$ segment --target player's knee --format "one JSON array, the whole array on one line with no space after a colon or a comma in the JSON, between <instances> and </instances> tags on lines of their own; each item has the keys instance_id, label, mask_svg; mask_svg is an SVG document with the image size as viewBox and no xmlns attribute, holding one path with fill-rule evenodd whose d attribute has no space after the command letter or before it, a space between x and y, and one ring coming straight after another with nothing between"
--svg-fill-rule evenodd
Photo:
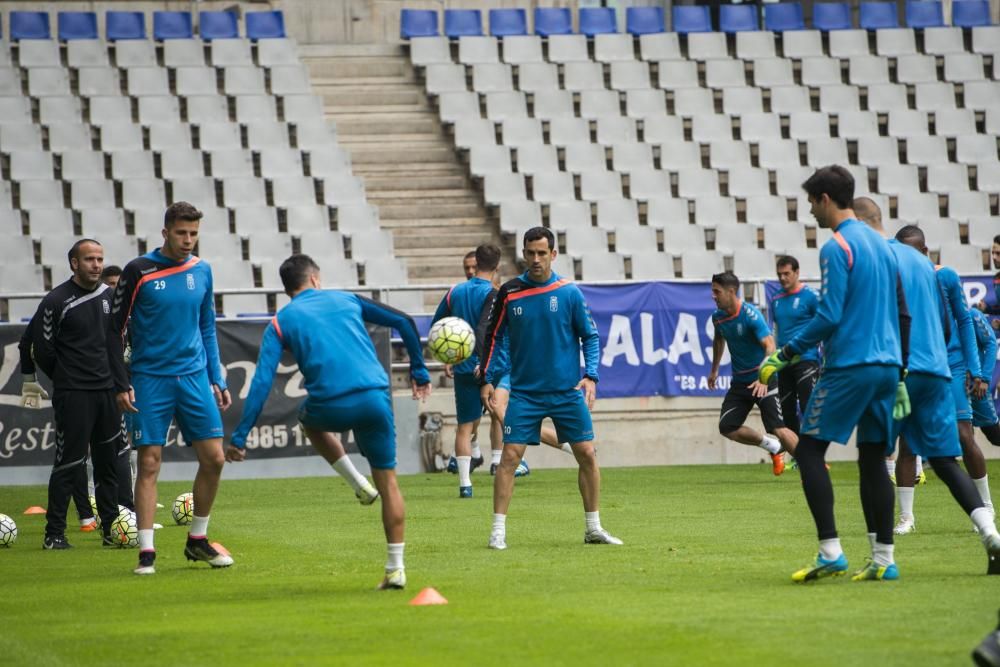
<instances>
[{"instance_id":1,"label":"player's knee","mask_svg":"<svg viewBox=\"0 0 1000 667\"><path fill-rule=\"evenodd\" d=\"M597 467L597 462L596 451L591 442L577 443L572 447L574 456L581 467Z\"/></svg>"}]
</instances>

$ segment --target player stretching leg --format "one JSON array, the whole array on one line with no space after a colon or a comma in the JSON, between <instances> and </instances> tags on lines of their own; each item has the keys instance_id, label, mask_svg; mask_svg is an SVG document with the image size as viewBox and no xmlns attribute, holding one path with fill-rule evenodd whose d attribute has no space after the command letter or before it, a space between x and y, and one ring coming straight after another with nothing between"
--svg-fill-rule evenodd
<instances>
[{"instance_id":1,"label":"player stretching leg","mask_svg":"<svg viewBox=\"0 0 1000 667\"><path fill-rule=\"evenodd\" d=\"M796 455L804 492L817 529L819 548L814 564L792 574L793 581L802 582L846 573L848 566L836 529L833 489L824 456L831 441L846 443L857 426L861 500L868 532L875 534L872 565L855 578L895 579L899 575L893 559L893 490L883 461L894 435L893 418L910 412L903 378L908 352L909 317L897 274L897 263L889 247L879 235L853 217L852 202L855 182L849 172L839 165L818 169L803 185L818 224L835 232L821 249L822 289L816 316L797 336L765 361L759 374L766 379L774 370L781 371L797 354L824 343L824 370L812 394L803 421Z\"/></svg>"},{"instance_id":2,"label":"player stretching leg","mask_svg":"<svg viewBox=\"0 0 1000 667\"><path fill-rule=\"evenodd\" d=\"M715 333L713 344L713 363L708 379L708 388L715 389L721 360L727 344L731 355L732 381L722 404L718 431L725 437L738 443L762 448L770 454L774 476L781 475L785 467L782 451L794 453L798 438L794 432L785 426L778 394L778 379L773 378L763 383L757 380L756 374L762 361L775 350L774 340L763 316L753 304L744 302L737 296L741 281L729 271L713 275L711 285L712 297L718 308L712 316ZM754 405L758 405L766 433L761 434L744 423Z\"/></svg>"},{"instance_id":3,"label":"player stretching leg","mask_svg":"<svg viewBox=\"0 0 1000 667\"><path fill-rule=\"evenodd\" d=\"M971 309L971 313L976 333L977 344L980 355L980 361L983 378L992 378L996 363L998 342L997 337L986 315L978 309ZM982 397L972 399L973 426L980 429L993 446L1000 446L1000 424L991 390L989 387Z\"/></svg>"},{"instance_id":4,"label":"player stretching leg","mask_svg":"<svg viewBox=\"0 0 1000 667\"><path fill-rule=\"evenodd\" d=\"M333 433L352 430L360 450L371 466L375 484L382 499L382 519L387 545L387 561L380 589L402 589L407 584L403 559L405 519L404 501L395 477L396 447L389 378L378 359L364 322L396 328L408 350L414 399L427 397L431 391L430 377L423 360L419 335L412 319L404 313L355 294L321 289L319 268L308 255L292 255L278 269L285 291L292 299L265 329L254 376L241 418L225 454L229 461L243 461L247 434L254 425L270 391L283 349L291 351L304 377L307 396L298 413L304 431L316 450L340 472L336 463L347 460Z\"/></svg>"},{"instance_id":5,"label":"player stretching leg","mask_svg":"<svg viewBox=\"0 0 1000 667\"><path fill-rule=\"evenodd\" d=\"M549 229L535 227L526 232L523 239L523 255L529 269L519 277L504 284L493 301L484 337L483 384L481 394L485 406L493 413L495 385L502 370L495 365L499 346L505 336L509 338L511 388L509 405L505 416L503 455L494 482L494 517L488 547L496 549L506 549L506 518L513 491L515 470L529 444L539 444L541 420L550 416L561 439L570 442L579 466L579 486L584 505L586 526L584 543L623 544L601 526L599 515L600 472L593 445L594 434L590 410L595 399L599 356L599 335L579 287L553 273L551 266L557 255L554 236ZM580 378L581 342L585 361L585 376ZM545 359L548 368L540 369L539 359Z\"/></svg>"},{"instance_id":6,"label":"player stretching leg","mask_svg":"<svg viewBox=\"0 0 1000 667\"><path fill-rule=\"evenodd\" d=\"M771 302L771 313L777 347L781 347L789 341L812 320L819 302L815 291L799 281L799 262L794 256L779 256L776 262L776 273L782 289ZM801 355L800 361L778 373L778 386L782 415L785 426L798 435L800 428L799 413L804 413L813 389L819 377L819 348L814 348Z\"/></svg>"},{"instance_id":7,"label":"player stretching leg","mask_svg":"<svg viewBox=\"0 0 1000 667\"><path fill-rule=\"evenodd\" d=\"M112 308L116 347L115 361L117 401L122 410L131 413L132 443L139 451L135 496L140 554L135 574L146 575L155 573L154 521L161 456L171 421L175 417L185 442L195 448L199 464L193 486L195 514L183 552L188 560L206 562L214 568L231 566L234 559L213 549L206 537L210 514L219 486L224 460L222 444L223 428L220 412L230 406L231 398L223 376L216 336L212 273L208 264L192 254L197 241L202 213L189 203L176 201L164 213L163 246L127 263L115 292ZM127 335L131 341L131 387L125 369L122 346Z\"/></svg>"}]
</instances>

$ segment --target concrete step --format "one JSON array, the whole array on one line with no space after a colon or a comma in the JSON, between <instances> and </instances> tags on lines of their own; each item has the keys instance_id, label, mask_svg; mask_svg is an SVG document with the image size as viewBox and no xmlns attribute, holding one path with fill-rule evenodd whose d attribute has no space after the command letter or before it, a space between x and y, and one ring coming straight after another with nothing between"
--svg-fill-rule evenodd
<instances>
[{"instance_id":1,"label":"concrete step","mask_svg":"<svg viewBox=\"0 0 1000 667\"><path fill-rule=\"evenodd\" d=\"M375 114L360 115L356 114L328 115L326 119L335 121L338 134L342 139L348 139L355 135L364 135L369 134L384 135L397 133L408 134L432 134L439 137L445 136L440 127L440 123L435 115L430 112L424 113L409 113Z\"/></svg>"},{"instance_id":2,"label":"concrete step","mask_svg":"<svg viewBox=\"0 0 1000 667\"><path fill-rule=\"evenodd\" d=\"M328 44L300 44L298 48L300 56L304 59L315 58L336 58L340 59L357 58L390 57L396 57L405 58L405 52L402 44L386 43L354 44Z\"/></svg>"},{"instance_id":3,"label":"concrete step","mask_svg":"<svg viewBox=\"0 0 1000 667\"><path fill-rule=\"evenodd\" d=\"M304 64L309 68L310 74L314 80L318 78L349 79L379 77L399 77L409 81L416 81L415 73L405 58L399 57L361 57L357 58L332 59L324 58L309 58L303 59Z\"/></svg>"},{"instance_id":4,"label":"concrete step","mask_svg":"<svg viewBox=\"0 0 1000 667\"><path fill-rule=\"evenodd\" d=\"M397 147L390 144L376 147L355 148L351 150L352 165L357 165L371 163L404 161L414 163L445 162L454 161L454 153L446 147L434 147L412 146L405 148Z\"/></svg>"},{"instance_id":5,"label":"concrete step","mask_svg":"<svg viewBox=\"0 0 1000 667\"><path fill-rule=\"evenodd\" d=\"M462 247L468 249L492 239L492 235L479 230L473 231L457 231L452 227L423 227L418 229L408 228L397 228L393 230L395 249L399 252L416 249L426 250L436 248ZM419 234L413 234L409 232L419 232Z\"/></svg>"},{"instance_id":6,"label":"concrete step","mask_svg":"<svg viewBox=\"0 0 1000 667\"><path fill-rule=\"evenodd\" d=\"M469 231L483 228L483 218L474 215L470 216L440 217L433 218L421 217L411 217L415 212L411 210L411 216L395 218L386 216L380 208L380 226L395 232L402 229L422 230L443 227L453 228L457 231Z\"/></svg>"},{"instance_id":7,"label":"concrete step","mask_svg":"<svg viewBox=\"0 0 1000 667\"><path fill-rule=\"evenodd\" d=\"M368 198L379 203L393 204L406 201L424 204L441 203L445 204L464 203L477 204L479 200L477 196L462 188L453 189L414 190L409 188L407 181L401 181L397 190L380 191L376 194L371 193Z\"/></svg>"},{"instance_id":8,"label":"concrete step","mask_svg":"<svg viewBox=\"0 0 1000 667\"><path fill-rule=\"evenodd\" d=\"M409 104L379 105L375 107L360 105L339 104L344 101L335 96L331 99L324 95L325 117L335 121L341 114L376 113L388 112L401 114L428 113L428 107L424 104Z\"/></svg>"},{"instance_id":9,"label":"concrete step","mask_svg":"<svg viewBox=\"0 0 1000 667\"><path fill-rule=\"evenodd\" d=\"M459 246L406 248L395 247L394 253L396 257L416 258L420 258L420 264L426 263L426 258L453 260L460 267L462 259L469 250L474 248L475 244L471 245ZM479 243L484 241L480 238Z\"/></svg>"},{"instance_id":10,"label":"concrete step","mask_svg":"<svg viewBox=\"0 0 1000 667\"><path fill-rule=\"evenodd\" d=\"M408 176L403 180L397 177L369 176L362 175L364 180L365 189L374 196L377 192L397 190L401 186L405 186L409 190L419 191L419 196L423 196L428 190L445 189L463 189L469 186L468 180L464 175L444 176L425 176L419 173L416 175Z\"/></svg>"},{"instance_id":11,"label":"concrete step","mask_svg":"<svg viewBox=\"0 0 1000 667\"><path fill-rule=\"evenodd\" d=\"M419 173L421 177L452 176L458 175L465 176L465 167L453 162L420 162L418 163L369 163L352 165L352 169L355 174L365 176L376 175L388 178L393 177L404 178Z\"/></svg>"},{"instance_id":12,"label":"concrete step","mask_svg":"<svg viewBox=\"0 0 1000 667\"><path fill-rule=\"evenodd\" d=\"M323 98L328 115L332 109L341 109L356 110L360 107L373 106L388 106L398 108L421 110L425 108L423 94L417 88L405 86L372 87L334 86L314 86L314 91Z\"/></svg>"},{"instance_id":13,"label":"concrete step","mask_svg":"<svg viewBox=\"0 0 1000 667\"><path fill-rule=\"evenodd\" d=\"M453 217L456 211L467 211L469 215L474 215L473 211L482 212L477 198L470 195L457 195L453 197L424 197L417 195L411 195L407 197L386 197L381 193L369 193L368 200L382 211L407 207L412 211L422 210L431 211L428 215L419 217ZM382 217L386 217L383 212Z\"/></svg>"},{"instance_id":14,"label":"concrete step","mask_svg":"<svg viewBox=\"0 0 1000 667\"><path fill-rule=\"evenodd\" d=\"M390 132L379 134L355 134L338 131L338 142L349 149L370 147L375 148L380 148L388 144L405 148L410 147L426 148L431 147L451 148L449 141L443 134L421 133L410 133L412 134ZM365 128L365 132L371 132L369 128Z\"/></svg>"},{"instance_id":15,"label":"concrete step","mask_svg":"<svg viewBox=\"0 0 1000 667\"><path fill-rule=\"evenodd\" d=\"M461 265L461 257L465 255L462 253L456 256L432 261L428 258L424 258L419 264L409 263L409 275L411 282L423 280L430 282L438 281L443 282L454 282L464 277Z\"/></svg>"}]
</instances>

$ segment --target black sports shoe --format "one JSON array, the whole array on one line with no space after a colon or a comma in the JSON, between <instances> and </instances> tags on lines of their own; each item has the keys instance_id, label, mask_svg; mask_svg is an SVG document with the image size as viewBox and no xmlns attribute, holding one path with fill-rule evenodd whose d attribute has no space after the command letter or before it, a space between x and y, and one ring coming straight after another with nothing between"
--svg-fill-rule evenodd
<instances>
[{"instance_id":1,"label":"black sports shoe","mask_svg":"<svg viewBox=\"0 0 1000 667\"><path fill-rule=\"evenodd\" d=\"M475 457L471 458L470 467L470 473L480 467L484 464L484 459L481 455L480 457Z\"/></svg>"},{"instance_id":2,"label":"black sports shoe","mask_svg":"<svg viewBox=\"0 0 1000 667\"><path fill-rule=\"evenodd\" d=\"M998 624L997 630L987 635L972 653L973 660L978 667L996 667L1000 666L1000 624Z\"/></svg>"},{"instance_id":3,"label":"black sports shoe","mask_svg":"<svg viewBox=\"0 0 1000 667\"><path fill-rule=\"evenodd\" d=\"M72 545L69 544L64 535L56 535L54 536L46 535L43 542L43 549L48 550L63 550L72 548Z\"/></svg>"},{"instance_id":4,"label":"black sports shoe","mask_svg":"<svg viewBox=\"0 0 1000 667\"><path fill-rule=\"evenodd\" d=\"M114 539L109 531L102 534L102 547L120 547L121 545L117 542Z\"/></svg>"},{"instance_id":5,"label":"black sports shoe","mask_svg":"<svg viewBox=\"0 0 1000 667\"><path fill-rule=\"evenodd\" d=\"M133 570L134 574L141 575L148 575L156 573L154 565L156 556L156 551L140 551L138 566Z\"/></svg>"},{"instance_id":6,"label":"black sports shoe","mask_svg":"<svg viewBox=\"0 0 1000 667\"><path fill-rule=\"evenodd\" d=\"M232 565L234 561L230 556L221 554L209 544L207 538L193 538L189 536L187 542L184 552L186 558L191 561L202 561L206 562L214 568L224 568Z\"/></svg>"}]
</instances>

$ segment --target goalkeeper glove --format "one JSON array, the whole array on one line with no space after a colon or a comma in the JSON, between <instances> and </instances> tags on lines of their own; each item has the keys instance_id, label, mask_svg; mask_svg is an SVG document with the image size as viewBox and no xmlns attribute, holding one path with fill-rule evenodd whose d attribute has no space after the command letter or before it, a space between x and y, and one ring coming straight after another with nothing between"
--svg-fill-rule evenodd
<instances>
[{"instance_id":1,"label":"goalkeeper glove","mask_svg":"<svg viewBox=\"0 0 1000 667\"><path fill-rule=\"evenodd\" d=\"M786 359L782 350L777 350L766 358L760 367L758 373L759 381L763 384L768 384L774 372L780 371L789 365L797 363L801 357L797 355L790 360Z\"/></svg>"},{"instance_id":2,"label":"goalkeeper glove","mask_svg":"<svg viewBox=\"0 0 1000 667\"><path fill-rule=\"evenodd\" d=\"M49 395L43 387L37 381L35 374L26 374L22 376L23 380L20 405L25 408L34 409L41 409L41 399L48 399Z\"/></svg>"},{"instance_id":3,"label":"goalkeeper glove","mask_svg":"<svg viewBox=\"0 0 1000 667\"><path fill-rule=\"evenodd\" d=\"M898 421L903 419L909 415L911 411L910 401L905 383L906 382L900 381L897 386L893 408L893 419Z\"/></svg>"}]
</instances>

